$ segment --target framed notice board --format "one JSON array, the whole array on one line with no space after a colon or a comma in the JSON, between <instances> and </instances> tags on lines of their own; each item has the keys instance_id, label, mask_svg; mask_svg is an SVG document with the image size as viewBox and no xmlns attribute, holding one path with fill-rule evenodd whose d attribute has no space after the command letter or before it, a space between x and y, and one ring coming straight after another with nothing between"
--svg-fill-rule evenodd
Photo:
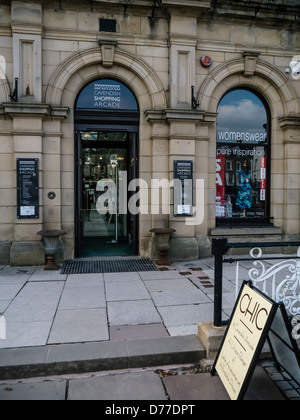
<instances>
[{"instance_id":1,"label":"framed notice board","mask_svg":"<svg viewBox=\"0 0 300 420\"><path fill-rule=\"evenodd\" d=\"M269 332L274 320L279 305L265 295L253 286L251 282L244 282L244 283L234 309L232 317L216 360L212 371L212 375L218 374L231 399L234 400L240 400L244 398L246 393L264 345L268 337Z\"/></svg>"},{"instance_id":2,"label":"framed notice board","mask_svg":"<svg viewBox=\"0 0 300 420\"><path fill-rule=\"evenodd\" d=\"M194 213L193 204L193 161L183 161L175 160L174 163L174 178L175 182L174 185L174 217L193 217Z\"/></svg>"},{"instance_id":3,"label":"framed notice board","mask_svg":"<svg viewBox=\"0 0 300 420\"><path fill-rule=\"evenodd\" d=\"M26 159L21 158L17 160L17 215L18 219L35 219L39 218L39 159Z\"/></svg>"}]
</instances>

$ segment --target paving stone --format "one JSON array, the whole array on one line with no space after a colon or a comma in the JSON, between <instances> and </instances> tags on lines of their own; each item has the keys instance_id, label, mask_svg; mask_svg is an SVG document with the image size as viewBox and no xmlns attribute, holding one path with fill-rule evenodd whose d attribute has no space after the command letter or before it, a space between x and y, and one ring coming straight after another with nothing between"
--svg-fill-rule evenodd
<instances>
[{"instance_id":1,"label":"paving stone","mask_svg":"<svg viewBox=\"0 0 300 420\"><path fill-rule=\"evenodd\" d=\"M67 277L67 275L61 275L59 270L57 271L48 271L41 269L39 269L35 271L30 278L31 283L32 282L38 282L47 281L45 282L54 281L66 281Z\"/></svg>"},{"instance_id":2,"label":"paving stone","mask_svg":"<svg viewBox=\"0 0 300 420\"><path fill-rule=\"evenodd\" d=\"M2 275L0 271L0 285L9 284L9 285L18 284L24 285L30 278L30 275Z\"/></svg>"},{"instance_id":3,"label":"paving stone","mask_svg":"<svg viewBox=\"0 0 300 420\"><path fill-rule=\"evenodd\" d=\"M219 378L217 377L213 377L209 374L197 374L195 375L183 375L166 377L162 379L167 392L171 401L207 401L230 400L228 395Z\"/></svg>"},{"instance_id":4,"label":"paving stone","mask_svg":"<svg viewBox=\"0 0 300 420\"><path fill-rule=\"evenodd\" d=\"M0 400L5 401L41 401L45 400L50 401L61 401L65 400L66 392L67 380L58 380L54 381L41 381L29 382L13 384L0 384Z\"/></svg>"},{"instance_id":5,"label":"paving stone","mask_svg":"<svg viewBox=\"0 0 300 420\"><path fill-rule=\"evenodd\" d=\"M0 314L3 314L6 310L10 304L11 302L11 300L0 300Z\"/></svg>"},{"instance_id":6,"label":"paving stone","mask_svg":"<svg viewBox=\"0 0 300 420\"><path fill-rule=\"evenodd\" d=\"M178 279L182 278L182 274L181 276L179 272L169 271L165 272L157 271L159 272L154 271L156 272L140 272L139 275L143 281L160 280L171 280Z\"/></svg>"},{"instance_id":7,"label":"paving stone","mask_svg":"<svg viewBox=\"0 0 300 420\"><path fill-rule=\"evenodd\" d=\"M122 282L137 281L141 281L141 278L138 273L106 273L108 274L104 274L104 279L105 283L110 282Z\"/></svg>"},{"instance_id":8,"label":"paving stone","mask_svg":"<svg viewBox=\"0 0 300 420\"><path fill-rule=\"evenodd\" d=\"M213 377L209 374L197 374L193 375L186 375L167 377L163 378L163 382L169 395L171 400L179 400L186 401L195 400L200 401L211 400L229 400L229 397L221 381L217 376ZM262 368L258 367L256 370L246 395L245 400L284 400L283 396Z\"/></svg>"},{"instance_id":9,"label":"paving stone","mask_svg":"<svg viewBox=\"0 0 300 420\"><path fill-rule=\"evenodd\" d=\"M185 305L190 304L211 303L211 300L201 291L197 289L194 290L190 288L186 289L188 290L183 290L179 293L175 291L171 291L151 292L151 296L156 306L160 307L162 306Z\"/></svg>"},{"instance_id":10,"label":"paving stone","mask_svg":"<svg viewBox=\"0 0 300 420\"><path fill-rule=\"evenodd\" d=\"M69 381L69 400L105 400L116 401L120 400L127 401L139 401L152 400L154 401L167 400L166 394L164 388L158 375L153 372L144 372L132 374L128 373L108 376L102 376L85 379L74 379Z\"/></svg>"},{"instance_id":11,"label":"paving stone","mask_svg":"<svg viewBox=\"0 0 300 420\"><path fill-rule=\"evenodd\" d=\"M157 323L161 323L161 319L152 301L150 300L142 300L138 301L128 301L112 302L108 302L108 314L109 322L110 326L133 325L152 324Z\"/></svg>"},{"instance_id":12,"label":"paving stone","mask_svg":"<svg viewBox=\"0 0 300 420\"><path fill-rule=\"evenodd\" d=\"M10 300L14 299L17 294L19 293L23 286L23 283L19 284L0 284L0 301L3 300Z\"/></svg>"},{"instance_id":13,"label":"paving stone","mask_svg":"<svg viewBox=\"0 0 300 420\"><path fill-rule=\"evenodd\" d=\"M183 277L179 279L158 280L146 281L145 280L145 284L149 292L153 292L157 291L158 292L175 290L179 291L184 289L185 290L189 289L193 290L197 290L197 289L193 284L193 283Z\"/></svg>"},{"instance_id":14,"label":"paving stone","mask_svg":"<svg viewBox=\"0 0 300 420\"><path fill-rule=\"evenodd\" d=\"M114 282L106 284L106 297L108 302L113 301L120 301L141 300L147 300L151 299L151 298L146 288L142 282L138 282L134 281L135 282Z\"/></svg>"},{"instance_id":15,"label":"paving stone","mask_svg":"<svg viewBox=\"0 0 300 420\"><path fill-rule=\"evenodd\" d=\"M102 274L77 274L75 275L68 275L66 283L65 288L88 287L99 286L104 287L104 275Z\"/></svg>"},{"instance_id":16,"label":"paving stone","mask_svg":"<svg viewBox=\"0 0 300 420\"><path fill-rule=\"evenodd\" d=\"M94 286L87 286L85 287L71 287L64 290L59 305L58 310L81 309L87 309L106 308L106 304L104 287Z\"/></svg>"},{"instance_id":17,"label":"paving stone","mask_svg":"<svg viewBox=\"0 0 300 420\"><path fill-rule=\"evenodd\" d=\"M192 325L197 324L201 322L210 322L213 318L213 313L214 307L213 303L206 303L199 305L185 305L175 306L159 307L158 310L161 316L166 327L182 326L187 325Z\"/></svg>"},{"instance_id":18,"label":"paving stone","mask_svg":"<svg viewBox=\"0 0 300 420\"><path fill-rule=\"evenodd\" d=\"M24 287L19 295L19 297L26 298L31 299L29 300L43 298L51 296L55 296L60 297L61 294L64 287L64 283L60 282L52 282L48 281L50 282L40 283L27 283Z\"/></svg>"},{"instance_id":19,"label":"paving stone","mask_svg":"<svg viewBox=\"0 0 300 420\"><path fill-rule=\"evenodd\" d=\"M0 340L0 349L11 348L41 346L46 346L47 340L52 324L52 319L44 322L24 322L6 323L6 340Z\"/></svg>"},{"instance_id":20,"label":"paving stone","mask_svg":"<svg viewBox=\"0 0 300 420\"><path fill-rule=\"evenodd\" d=\"M7 323L13 323L36 322L53 321L54 316L56 312L60 296L54 296L50 295L45 299L38 299L37 297L30 299L30 297L25 297L19 296L15 299L4 313L5 318Z\"/></svg>"},{"instance_id":21,"label":"paving stone","mask_svg":"<svg viewBox=\"0 0 300 420\"><path fill-rule=\"evenodd\" d=\"M155 338L168 337L169 335L166 329L163 324L152 324L148 325L142 325L126 326L110 327L110 340L113 341L133 340L142 339L148 339Z\"/></svg>"},{"instance_id":22,"label":"paving stone","mask_svg":"<svg viewBox=\"0 0 300 420\"><path fill-rule=\"evenodd\" d=\"M198 329L198 325L189 325L185 326L182 326L168 327L167 330L172 337L184 336L193 335L197 335Z\"/></svg>"},{"instance_id":23,"label":"paving stone","mask_svg":"<svg viewBox=\"0 0 300 420\"><path fill-rule=\"evenodd\" d=\"M5 318L7 323L13 323L36 322L53 321L54 316L56 312L59 300L59 297L53 296L49 296L46 300L38 299L34 299L30 300L29 298L18 297L15 299L4 313Z\"/></svg>"},{"instance_id":24,"label":"paving stone","mask_svg":"<svg viewBox=\"0 0 300 420\"><path fill-rule=\"evenodd\" d=\"M101 341L109 339L106 310L101 308L99 309L64 310L57 312L48 342L48 344L63 343L69 343L95 341Z\"/></svg>"}]
</instances>

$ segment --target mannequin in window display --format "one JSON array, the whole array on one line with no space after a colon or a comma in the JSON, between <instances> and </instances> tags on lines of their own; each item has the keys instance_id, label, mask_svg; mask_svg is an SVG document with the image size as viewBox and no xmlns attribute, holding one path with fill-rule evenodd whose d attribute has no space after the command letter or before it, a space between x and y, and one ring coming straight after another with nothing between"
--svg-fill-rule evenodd
<instances>
[{"instance_id":1,"label":"mannequin in window display","mask_svg":"<svg viewBox=\"0 0 300 420\"><path fill-rule=\"evenodd\" d=\"M239 174L240 182L238 186L238 191L237 196L236 205L239 209L243 210L243 218L246 218L246 210L252 208L252 195L251 176L252 174L251 169L248 168L247 162L246 160L243 166L243 169L239 170L235 173Z\"/></svg>"}]
</instances>

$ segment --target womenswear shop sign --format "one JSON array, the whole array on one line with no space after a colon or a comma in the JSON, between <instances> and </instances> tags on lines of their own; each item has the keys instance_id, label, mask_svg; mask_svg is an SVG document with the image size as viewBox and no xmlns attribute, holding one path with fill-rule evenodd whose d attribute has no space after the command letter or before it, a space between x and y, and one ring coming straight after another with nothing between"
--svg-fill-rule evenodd
<instances>
[{"instance_id":1,"label":"womenswear shop sign","mask_svg":"<svg viewBox=\"0 0 300 420\"><path fill-rule=\"evenodd\" d=\"M256 366L264 344L266 340L279 305L270 300L258 290L253 288L246 281L243 286L234 311L222 345L216 360L212 373L213 375L217 372L231 399L236 400L243 399L245 395Z\"/></svg>"},{"instance_id":2,"label":"womenswear shop sign","mask_svg":"<svg viewBox=\"0 0 300 420\"><path fill-rule=\"evenodd\" d=\"M39 218L39 159L17 159L17 215L18 219L26 219Z\"/></svg>"}]
</instances>

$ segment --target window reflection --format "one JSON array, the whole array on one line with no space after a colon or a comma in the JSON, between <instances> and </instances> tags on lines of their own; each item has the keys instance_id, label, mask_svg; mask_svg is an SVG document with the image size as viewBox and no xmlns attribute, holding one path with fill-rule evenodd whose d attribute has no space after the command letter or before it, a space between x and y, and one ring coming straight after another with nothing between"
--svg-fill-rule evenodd
<instances>
[{"instance_id":1,"label":"window reflection","mask_svg":"<svg viewBox=\"0 0 300 420\"><path fill-rule=\"evenodd\" d=\"M268 113L266 107L260 98L250 91L239 89L228 93L221 101L218 108L217 133L216 193L216 216L219 224L235 223L247 220L267 219L268 215L269 165L269 132Z\"/></svg>"}]
</instances>

